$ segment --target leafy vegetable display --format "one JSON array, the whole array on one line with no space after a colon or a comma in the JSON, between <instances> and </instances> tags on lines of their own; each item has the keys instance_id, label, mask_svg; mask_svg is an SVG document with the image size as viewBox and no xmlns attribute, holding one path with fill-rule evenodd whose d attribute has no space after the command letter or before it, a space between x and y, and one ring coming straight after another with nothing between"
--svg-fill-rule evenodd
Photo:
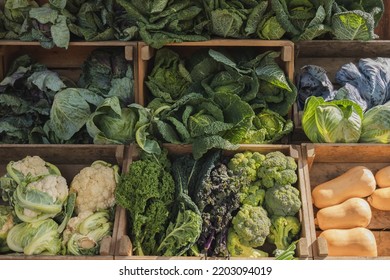
<instances>
[{"instance_id":1,"label":"leafy vegetable display","mask_svg":"<svg viewBox=\"0 0 390 280\"><path fill-rule=\"evenodd\" d=\"M0 253L16 252L31 255L41 254L50 255L94 255L99 254L100 245L103 238L111 234L113 229L113 208L115 204L114 192L119 179L118 166L114 166L103 161L96 161L89 167L84 168L73 178L69 189L65 178L61 176L60 170L54 165L45 161L38 156L28 156L18 161L10 161L7 166L7 173L0 178L0 188L2 192L3 202L8 202L9 206L0 205ZM95 183L98 176L100 185Z\"/></svg>"},{"instance_id":2,"label":"leafy vegetable display","mask_svg":"<svg viewBox=\"0 0 390 280\"><path fill-rule=\"evenodd\" d=\"M271 40L279 39L310 40L317 38L348 40L370 40L378 38L374 31L383 14L384 8L383 0L358 1L342 0L303 0L299 1L281 0L248 0L244 1L228 0L199 0L193 1L167 0L147 1L133 0L97 0L51 0L41 6L35 1L21 0L6 0L4 8L0 10L0 39L19 39L27 41L35 40L40 41L41 45L47 48L55 46L67 48L71 39L91 41L120 39L118 40L141 40L158 49L167 43L189 41L203 41L213 37L222 38L256 38Z\"/></svg>"},{"instance_id":3,"label":"leafy vegetable display","mask_svg":"<svg viewBox=\"0 0 390 280\"><path fill-rule=\"evenodd\" d=\"M281 171L290 168L296 172L296 164L285 165L294 159L279 152L261 153L248 151L236 153L232 156L223 156L220 150L208 152L197 160L190 153L178 154L167 154L168 150L163 149L160 158L149 154L140 149L140 158L132 163L123 178L116 191L117 202L127 210L129 222L129 235L133 243L133 250L136 255L191 256L203 255L225 257L229 256L258 258L278 255L284 253L293 258L294 250L288 247L298 239L301 225L296 215L301 206L298 189L292 186L296 181L292 180L290 184L267 187L262 184L262 177L258 171L266 160L277 154L279 159L274 158L274 167ZM284 209L284 206L288 207L285 212L276 211ZM288 189L288 191L279 191L280 188Z\"/></svg>"},{"instance_id":4,"label":"leafy vegetable display","mask_svg":"<svg viewBox=\"0 0 390 280\"><path fill-rule=\"evenodd\" d=\"M235 149L239 143L274 143L292 131L293 126L291 120L285 119L296 97L296 88L286 77L283 71L278 65L276 60L280 53L270 51L259 55L250 51L244 54L221 52L211 49L205 49L195 53L190 58L181 59L179 55L172 50L164 48L157 51L153 68L145 83L150 90L152 96L146 109L138 107L140 113L145 114L149 122L141 126L137 124L136 141L140 146L152 153L159 153L155 143L146 145L146 141L160 141L177 144L194 144L194 157L198 159L211 148Z\"/></svg>"},{"instance_id":5,"label":"leafy vegetable display","mask_svg":"<svg viewBox=\"0 0 390 280\"><path fill-rule=\"evenodd\" d=\"M95 49L89 56L82 66L82 71L77 85L65 77L60 76L43 65L35 62L27 55L20 56L12 63L6 76L0 83L0 143L51 143L55 144L82 143L102 143L106 144L129 143L135 139L136 110L126 107L134 101L134 78L131 64L125 60L124 55L121 51L110 49Z\"/></svg>"}]
</instances>

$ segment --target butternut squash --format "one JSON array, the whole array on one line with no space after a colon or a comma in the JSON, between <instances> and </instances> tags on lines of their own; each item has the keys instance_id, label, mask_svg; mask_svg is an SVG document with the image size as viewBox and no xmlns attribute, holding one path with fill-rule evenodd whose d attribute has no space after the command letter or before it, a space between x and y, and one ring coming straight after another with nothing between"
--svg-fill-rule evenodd
<instances>
[{"instance_id":1,"label":"butternut squash","mask_svg":"<svg viewBox=\"0 0 390 280\"><path fill-rule=\"evenodd\" d=\"M321 230L332 229L348 229L358 227L367 227L371 220L372 214L371 209L369 203L365 199L361 198L351 198L339 204L323 208L318 211L316 217L315 221L318 225Z\"/></svg>"},{"instance_id":2,"label":"butternut squash","mask_svg":"<svg viewBox=\"0 0 390 280\"><path fill-rule=\"evenodd\" d=\"M376 186L375 176L369 169L363 166L357 166L348 170L348 171L333 179L316 186L312 191L312 197L314 205L318 208L322 208L335 205L353 197L367 197L375 190Z\"/></svg>"},{"instance_id":3,"label":"butternut squash","mask_svg":"<svg viewBox=\"0 0 390 280\"><path fill-rule=\"evenodd\" d=\"M375 257L378 255L377 250L377 246L375 237L373 233L369 230L365 228L361 227L350 229L329 229L322 232L318 237L323 237L327 241L328 251L328 256L354 256Z\"/></svg>"},{"instance_id":4,"label":"butternut squash","mask_svg":"<svg viewBox=\"0 0 390 280\"><path fill-rule=\"evenodd\" d=\"M379 210L390 211L390 188L377 188L367 199L371 206Z\"/></svg>"},{"instance_id":5,"label":"butternut squash","mask_svg":"<svg viewBox=\"0 0 390 280\"><path fill-rule=\"evenodd\" d=\"M379 187L384 188L390 187L390 166L388 166L381 169L376 172L375 177L377 184Z\"/></svg>"}]
</instances>

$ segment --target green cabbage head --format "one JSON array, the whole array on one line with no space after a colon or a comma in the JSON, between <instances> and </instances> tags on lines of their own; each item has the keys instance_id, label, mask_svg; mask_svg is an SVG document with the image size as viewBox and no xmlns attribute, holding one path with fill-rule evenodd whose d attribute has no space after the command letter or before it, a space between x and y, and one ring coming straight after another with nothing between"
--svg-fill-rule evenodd
<instances>
[{"instance_id":1,"label":"green cabbage head","mask_svg":"<svg viewBox=\"0 0 390 280\"><path fill-rule=\"evenodd\" d=\"M302 119L302 127L307 137L314 143L358 143L361 134L363 114L362 110L358 104L350 100L338 100L327 102L321 97L310 96L306 101Z\"/></svg>"}]
</instances>

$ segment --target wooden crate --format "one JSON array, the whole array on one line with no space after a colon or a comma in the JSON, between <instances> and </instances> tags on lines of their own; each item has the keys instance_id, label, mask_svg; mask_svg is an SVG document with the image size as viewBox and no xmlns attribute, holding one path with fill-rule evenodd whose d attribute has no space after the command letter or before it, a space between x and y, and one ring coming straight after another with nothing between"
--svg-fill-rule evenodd
<instances>
[{"instance_id":1,"label":"wooden crate","mask_svg":"<svg viewBox=\"0 0 390 280\"><path fill-rule=\"evenodd\" d=\"M328 256L328 252L326 240L322 238L317 238L321 230L315 227L314 220L315 215L318 210L312 203L311 191L315 186L332 179L340 175L355 166L362 165L367 167L374 173L381 168L390 165L390 146L382 144L316 144L308 143L302 145L304 170L307 192L307 197L310 222L311 235L313 238L312 250L315 259L390 259L390 230L390 211L380 211L372 208L372 218L368 228L373 231L376 239L378 251L378 257L374 258L356 257L334 257Z\"/></svg>"},{"instance_id":2,"label":"wooden crate","mask_svg":"<svg viewBox=\"0 0 390 280\"><path fill-rule=\"evenodd\" d=\"M105 41L86 42L82 41L78 42L70 42L68 49L66 49L55 47L51 49L45 49L40 46L39 42L29 42L13 40L0 40L0 82L4 78L10 66L15 59L21 55L27 54L36 61L47 66L51 70L55 71L60 75L71 79L72 81L77 82L81 73L81 66L94 49L103 48L116 49L123 50L125 59L133 63L134 87L134 92L135 102L137 102L138 77L137 66L137 42Z\"/></svg>"},{"instance_id":3,"label":"wooden crate","mask_svg":"<svg viewBox=\"0 0 390 280\"><path fill-rule=\"evenodd\" d=\"M196 51L206 48L215 48L216 50L221 49L227 50L241 48L252 48L259 50L259 54L269 50L279 51L281 54L279 63L287 75L292 81L294 76L294 45L291 41L281 40L241 40L219 39L199 42L188 42L167 44L165 47L169 48L173 50L183 57L187 57ZM138 73L139 95L138 99L141 105L146 105L149 103L151 96L149 91L144 82L151 71L153 67L153 58L156 50L142 42L138 42L139 53L138 51Z\"/></svg>"},{"instance_id":4,"label":"wooden crate","mask_svg":"<svg viewBox=\"0 0 390 280\"><path fill-rule=\"evenodd\" d=\"M241 145L238 150L230 151L224 151L224 155L231 156L238 152L249 151L264 153L264 154L275 151L280 151L285 154L291 156L297 161L298 169L298 180L296 186L300 191L302 207L298 214L301 224L302 224L301 237L297 245L297 257L300 259L312 259L312 250L308 247L311 243L311 233L309 220L309 213L307 207L307 200L304 179L303 165L300 146L284 145L247 145ZM127 211L122 207L119 218L119 222L116 239L115 259L125 260L138 259L146 259L148 260L159 259L228 259L226 258L220 258L203 256L199 257L169 257L147 256L132 256L132 243L127 233L128 225L128 220ZM176 155L187 154L192 152L192 145L182 145L166 144L164 145L168 150L168 154L173 156ZM133 160L137 160L139 156L139 152L135 144L131 149L131 157ZM233 259L244 259L242 258L230 258ZM265 259L274 259L272 258L262 258ZM128 168L124 168L124 170L128 170ZM131 164L130 160L128 163Z\"/></svg>"},{"instance_id":5,"label":"wooden crate","mask_svg":"<svg viewBox=\"0 0 390 280\"><path fill-rule=\"evenodd\" d=\"M66 179L69 187L74 176L83 168L90 165L97 160L102 160L112 164L117 164L121 170L126 161L125 157L127 149L124 145L56 145L52 144L46 145L27 145L29 144L12 145L4 144L0 146L0 176L6 175L6 165L11 161L16 161L22 159L28 155L32 156L35 155L39 156L46 161L56 165ZM45 260L49 259L60 260L66 259L79 260L86 259L95 260L111 260L114 258L116 237L119 224L119 219L120 209L116 206L113 230L112 236L107 237L102 241L99 255L93 256L72 256L68 255L64 256L60 255L50 256L40 255L26 256L22 254L11 253L9 254L0 254L0 260L14 260L18 259L37 260Z\"/></svg>"},{"instance_id":6,"label":"wooden crate","mask_svg":"<svg viewBox=\"0 0 390 280\"><path fill-rule=\"evenodd\" d=\"M362 58L390 57L390 41L377 40L373 41L339 41L335 40L331 41L314 40L312 41L305 41L296 43L295 48L295 72L297 76L300 72L300 69L304 66L310 64L317 65L325 69L331 82L335 83L335 77L336 73L344 64L352 62L356 63ZM297 144L305 142L310 142L305 134L301 125L302 111L299 111L297 105L294 103L293 110L294 130L291 139L292 143ZM296 81L297 84L297 77L295 77Z\"/></svg>"}]
</instances>

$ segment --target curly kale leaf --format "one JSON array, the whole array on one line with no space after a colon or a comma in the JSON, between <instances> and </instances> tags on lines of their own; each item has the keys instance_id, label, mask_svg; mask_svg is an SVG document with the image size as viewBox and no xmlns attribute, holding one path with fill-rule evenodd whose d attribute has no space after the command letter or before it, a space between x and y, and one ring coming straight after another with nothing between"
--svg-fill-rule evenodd
<instances>
[{"instance_id":1,"label":"curly kale leaf","mask_svg":"<svg viewBox=\"0 0 390 280\"><path fill-rule=\"evenodd\" d=\"M117 187L115 196L118 204L127 209L129 214L131 234L130 235L135 246L135 250L138 255L154 255L158 253L158 246L165 233L165 230L169 222L169 216L174 197L175 188L172 176L158 162L149 160L138 160L131 164L128 172L123 177L121 182Z\"/></svg>"}]
</instances>

